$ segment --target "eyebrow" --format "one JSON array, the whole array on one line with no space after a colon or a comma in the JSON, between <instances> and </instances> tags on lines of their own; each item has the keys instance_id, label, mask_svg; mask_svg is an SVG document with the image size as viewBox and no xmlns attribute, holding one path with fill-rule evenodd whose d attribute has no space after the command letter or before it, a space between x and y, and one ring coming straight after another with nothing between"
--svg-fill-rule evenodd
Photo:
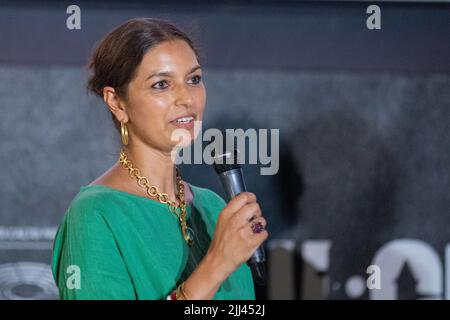
<instances>
[{"instance_id":1,"label":"eyebrow","mask_svg":"<svg viewBox=\"0 0 450 320\"><path fill-rule=\"evenodd\" d=\"M155 76L166 76L170 77L172 74L171 72L163 71L162 72L158 72L154 73L147 77L144 81L146 81ZM190 74L197 70L201 68L200 65L198 65L194 67L186 74Z\"/></svg>"}]
</instances>

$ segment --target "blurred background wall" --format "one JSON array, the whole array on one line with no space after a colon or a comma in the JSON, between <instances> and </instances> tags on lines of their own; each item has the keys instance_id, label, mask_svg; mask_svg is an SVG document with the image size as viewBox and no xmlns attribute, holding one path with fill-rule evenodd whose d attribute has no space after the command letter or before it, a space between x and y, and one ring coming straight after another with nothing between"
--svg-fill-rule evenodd
<instances>
[{"instance_id":1,"label":"blurred background wall","mask_svg":"<svg viewBox=\"0 0 450 320\"><path fill-rule=\"evenodd\" d=\"M268 257L269 283L264 287L257 287L257 299L385 299L450 298L450 292L450 74L450 4L442 2L378 2L381 12L381 30L369 30L366 26L368 2L238 1L129 1L2 1L0 7L0 105L1 111L0 180L0 299L58 298L50 270L51 247L54 233L66 209L81 186L87 184L117 161L119 140L103 101L85 92L88 58L96 43L114 27L133 17L156 17L169 19L192 35L200 48L207 95L204 127L280 129L280 170L275 176L260 176L260 165L244 165L248 190L256 193L267 220L270 236L265 245ZM214 170L206 165L182 165L184 179L196 185L209 188L224 196ZM68 30L66 8L73 3L81 8L81 30ZM366 281L371 276L370 265L380 266L382 289L368 289Z\"/></svg>"}]
</instances>

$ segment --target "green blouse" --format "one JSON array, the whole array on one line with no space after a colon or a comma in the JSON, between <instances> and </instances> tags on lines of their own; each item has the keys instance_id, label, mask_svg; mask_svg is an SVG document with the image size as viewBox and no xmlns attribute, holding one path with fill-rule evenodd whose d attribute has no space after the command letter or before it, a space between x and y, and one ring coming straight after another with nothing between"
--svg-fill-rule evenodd
<instances>
[{"instance_id":1,"label":"green blouse","mask_svg":"<svg viewBox=\"0 0 450 320\"><path fill-rule=\"evenodd\" d=\"M207 252L215 227L219 213L226 204L218 194L208 189L189 184L193 194L193 200L187 207L187 223L195 231L195 243L190 248L183 238L177 216L169 211L167 205L154 200L100 185L92 185L82 186L67 210L56 234L53 245L52 271L61 299L163 299L192 273ZM239 299L246 300L255 300L254 285L250 269L244 262L222 284L212 299L217 300ZM79 276L79 287L74 279Z\"/></svg>"}]
</instances>

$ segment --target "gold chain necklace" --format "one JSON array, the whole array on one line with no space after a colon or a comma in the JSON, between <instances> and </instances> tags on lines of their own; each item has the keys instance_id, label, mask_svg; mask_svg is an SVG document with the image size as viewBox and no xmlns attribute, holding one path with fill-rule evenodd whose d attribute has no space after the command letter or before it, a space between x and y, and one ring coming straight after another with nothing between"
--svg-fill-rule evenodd
<instances>
[{"instance_id":1,"label":"gold chain necklace","mask_svg":"<svg viewBox=\"0 0 450 320\"><path fill-rule=\"evenodd\" d=\"M184 192L184 186L177 166L176 169L176 176L178 192L177 198L180 204L170 200L168 194L160 192L156 186L150 184L148 178L142 176L139 170L134 167L123 150L121 150L119 160L123 167L128 170L129 175L133 178L136 178L139 186L145 188L148 195L157 199L161 203L168 205L170 212L174 213L178 218L183 236L188 245L192 247L194 240L194 232L187 224L186 220L187 214ZM180 213L177 212L179 208Z\"/></svg>"}]
</instances>

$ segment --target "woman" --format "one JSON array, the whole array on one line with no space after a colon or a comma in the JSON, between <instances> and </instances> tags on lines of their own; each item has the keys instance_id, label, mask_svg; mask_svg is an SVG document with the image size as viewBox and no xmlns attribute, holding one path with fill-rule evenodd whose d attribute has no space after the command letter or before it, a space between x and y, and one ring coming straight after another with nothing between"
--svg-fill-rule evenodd
<instances>
[{"instance_id":1,"label":"woman","mask_svg":"<svg viewBox=\"0 0 450 320\"><path fill-rule=\"evenodd\" d=\"M107 171L88 185L84 186L72 201L56 234L53 249L52 271L62 299L255 299L254 286L249 267L244 263L267 237L266 224L254 194L246 192L237 196L227 204L213 191L184 182L170 154L177 144L171 138L173 131L181 128L188 131L192 141L196 137L192 121L201 121L206 99L199 57L192 41L187 35L168 22L157 19L144 18L131 20L116 28L102 40L93 55L90 66L93 72L87 87L104 100L121 135L123 145L117 162Z\"/></svg>"}]
</instances>

